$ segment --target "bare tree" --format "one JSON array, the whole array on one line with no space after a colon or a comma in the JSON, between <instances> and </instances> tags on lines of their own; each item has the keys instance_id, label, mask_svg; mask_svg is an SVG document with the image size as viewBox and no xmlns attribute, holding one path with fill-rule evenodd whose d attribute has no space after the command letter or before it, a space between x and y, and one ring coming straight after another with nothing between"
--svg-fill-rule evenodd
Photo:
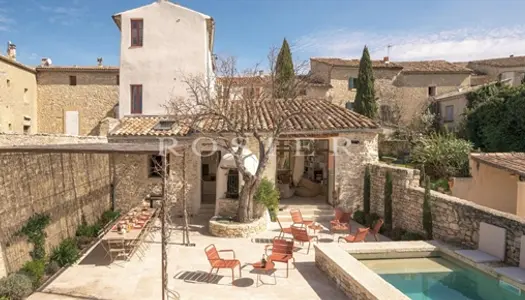
<instances>
[{"instance_id":1,"label":"bare tree","mask_svg":"<svg viewBox=\"0 0 525 300\"><path fill-rule=\"evenodd\" d=\"M253 219L253 197L259 185L270 156L274 153L276 140L292 126L294 120L312 112L301 105L292 105L300 98L309 84L308 76L296 76L296 81L285 83L278 83L276 71L276 59L278 51L272 48L268 56L269 66L267 75L261 76L259 65L243 72L238 71L235 59L231 57L217 60L217 83L211 78L200 76L184 76L183 80L191 97L171 99L167 107L170 117L180 125L186 127L189 131L198 132L200 136L212 139L219 148L231 154L239 171L244 183L239 194L239 207L237 215L238 222L247 222ZM259 164L254 174L247 169L243 162L245 158L243 151L250 139L254 139L257 144ZM295 63L295 74L303 74L307 63ZM274 97L276 90L285 91L279 99Z\"/></svg>"}]
</instances>

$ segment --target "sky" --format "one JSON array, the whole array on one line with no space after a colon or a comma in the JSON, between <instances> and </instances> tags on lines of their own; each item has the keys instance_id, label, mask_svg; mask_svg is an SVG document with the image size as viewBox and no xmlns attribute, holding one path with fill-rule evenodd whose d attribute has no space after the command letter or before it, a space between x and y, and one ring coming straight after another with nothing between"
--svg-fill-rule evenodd
<instances>
[{"instance_id":1,"label":"sky","mask_svg":"<svg viewBox=\"0 0 525 300\"><path fill-rule=\"evenodd\" d=\"M214 52L221 56L236 56L240 68L249 68L257 64L265 64L267 55L271 47L279 47L285 37L290 43L295 61L303 61L313 57L359 58L364 45L368 45L373 59L381 59L388 54L392 61L440 59L460 61L525 54L525 0L278 0L172 0L184 6L213 17L216 24L215 46ZM111 18L113 14L154 2L154 0L0 0L0 53L5 54L7 42L11 41L17 45L18 60L29 65L38 65L42 57L50 57L55 65L96 65L96 57L104 57L104 65L119 65L119 31Z\"/></svg>"}]
</instances>

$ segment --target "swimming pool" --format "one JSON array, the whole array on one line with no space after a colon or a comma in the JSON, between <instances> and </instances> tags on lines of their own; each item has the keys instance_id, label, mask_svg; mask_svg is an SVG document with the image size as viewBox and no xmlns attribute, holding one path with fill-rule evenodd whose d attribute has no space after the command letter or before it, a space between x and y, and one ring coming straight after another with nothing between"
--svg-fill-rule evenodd
<instances>
[{"instance_id":1,"label":"swimming pool","mask_svg":"<svg viewBox=\"0 0 525 300\"><path fill-rule=\"evenodd\" d=\"M525 300L525 292L513 286L488 275L452 258L444 257L428 257L423 258L377 259L363 259L359 261L376 273L382 278L413 300Z\"/></svg>"}]
</instances>

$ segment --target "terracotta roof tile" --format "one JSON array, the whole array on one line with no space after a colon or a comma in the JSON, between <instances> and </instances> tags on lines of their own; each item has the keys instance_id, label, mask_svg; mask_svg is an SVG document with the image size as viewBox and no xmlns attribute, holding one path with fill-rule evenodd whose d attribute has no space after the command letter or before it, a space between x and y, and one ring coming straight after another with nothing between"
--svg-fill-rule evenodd
<instances>
[{"instance_id":1,"label":"terracotta roof tile","mask_svg":"<svg viewBox=\"0 0 525 300\"><path fill-rule=\"evenodd\" d=\"M401 65L403 68L402 72L405 73L464 73L469 74L473 71L460 64L456 64L442 60L432 60L430 61L415 61L397 62L397 64Z\"/></svg>"},{"instance_id":2,"label":"terracotta roof tile","mask_svg":"<svg viewBox=\"0 0 525 300\"><path fill-rule=\"evenodd\" d=\"M38 72L48 71L51 72L72 71L93 72L119 72L119 67L117 66L49 66L47 67L37 67L36 70Z\"/></svg>"},{"instance_id":3,"label":"terracotta roof tile","mask_svg":"<svg viewBox=\"0 0 525 300\"><path fill-rule=\"evenodd\" d=\"M360 59L351 59L333 58L313 57L310 61L315 61L331 65L338 66L359 67ZM373 68L385 68L400 69L402 68L399 64L392 62L385 63L383 60L373 60L372 63Z\"/></svg>"},{"instance_id":4,"label":"terracotta roof tile","mask_svg":"<svg viewBox=\"0 0 525 300\"><path fill-rule=\"evenodd\" d=\"M373 121L348 109L332 104L327 101L319 99L301 99L293 101L262 101L261 105L256 108L261 110L258 115L252 117L256 118L255 123L250 122L249 126L255 124L260 131L273 130L275 125L272 115L273 107L277 104L279 111L291 113L298 111L302 106L305 114L292 117L285 125L284 132L288 134L308 132L348 132L361 129L378 129L379 125ZM159 130L154 128L162 120L169 120L169 116L128 116L121 119L119 125L109 134L113 136L188 136L191 132L189 127L175 124L168 130ZM247 119L246 111L253 112L253 108L246 110L241 105L243 101L237 101L231 109L231 121L239 128L243 128L247 125L241 121ZM201 132L227 132L226 124L210 117L201 121L199 127Z\"/></svg>"},{"instance_id":5,"label":"terracotta roof tile","mask_svg":"<svg viewBox=\"0 0 525 300\"><path fill-rule=\"evenodd\" d=\"M251 85L260 86L270 84L271 81L269 75L264 75L262 76L246 76L224 77L217 77L217 82L220 84L231 80L232 85L237 86L247 86ZM297 75L296 78L300 80L305 80L309 84L313 86L324 86L331 87L331 84L325 82L320 78L310 75Z\"/></svg>"},{"instance_id":6,"label":"terracotta roof tile","mask_svg":"<svg viewBox=\"0 0 525 300\"><path fill-rule=\"evenodd\" d=\"M492 59L478 60L469 62L469 64L478 64L497 67L514 67L525 66L525 56L514 56L512 57L496 58Z\"/></svg>"},{"instance_id":7,"label":"terracotta roof tile","mask_svg":"<svg viewBox=\"0 0 525 300\"><path fill-rule=\"evenodd\" d=\"M496 168L502 169L511 173L515 173L522 176L525 176L525 153L521 152L508 152L506 153L472 153L471 156L474 160L478 161Z\"/></svg>"}]
</instances>

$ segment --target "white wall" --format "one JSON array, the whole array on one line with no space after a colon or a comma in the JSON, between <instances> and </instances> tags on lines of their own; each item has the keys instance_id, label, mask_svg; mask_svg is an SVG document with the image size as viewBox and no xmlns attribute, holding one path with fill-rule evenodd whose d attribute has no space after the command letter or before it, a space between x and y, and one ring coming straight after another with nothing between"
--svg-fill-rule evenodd
<instances>
[{"instance_id":1,"label":"white wall","mask_svg":"<svg viewBox=\"0 0 525 300\"><path fill-rule=\"evenodd\" d=\"M171 97L181 97L188 98L187 89L183 81L183 76L194 75L206 76L212 73L211 59L211 53L208 46L209 40L206 24L207 16L168 2L156 2L149 5L125 12L121 14L121 43L119 117L130 115L130 84L141 84L143 88L143 115L150 115L166 114L164 106ZM143 46L131 48L131 42L130 19L143 19Z\"/></svg>"}]
</instances>

